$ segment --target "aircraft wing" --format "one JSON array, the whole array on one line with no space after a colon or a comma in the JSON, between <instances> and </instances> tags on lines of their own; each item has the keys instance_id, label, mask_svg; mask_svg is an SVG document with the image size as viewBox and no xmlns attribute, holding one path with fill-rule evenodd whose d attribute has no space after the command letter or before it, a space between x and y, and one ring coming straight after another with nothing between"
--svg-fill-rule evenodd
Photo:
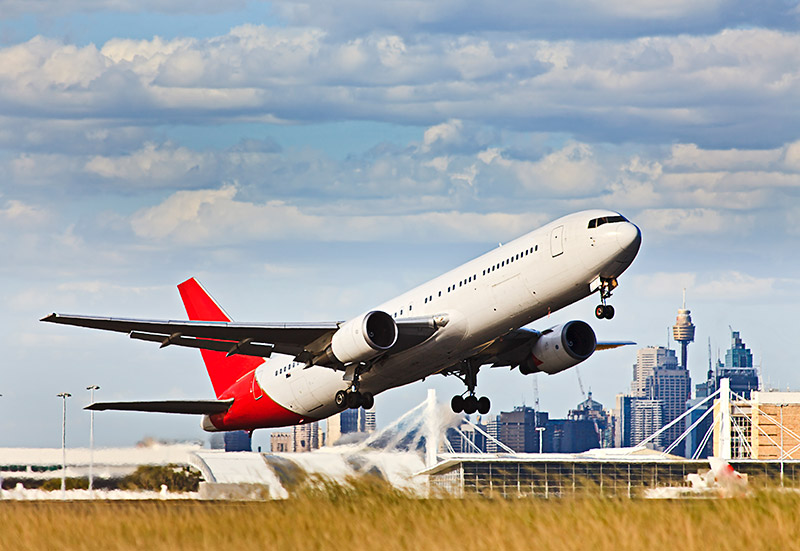
<instances>
[{"instance_id":1,"label":"aircraft wing","mask_svg":"<svg viewBox=\"0 0 800 551\"><path fill-rule=\"evenodd\" d=\"M181 400L161 401L134 401L112 402L95 402L84 408L88 410L101 411L109 410L188 414L205 414L209 415L226 412L232 405L233 399L227 400L208 400L186 401Z\"/></svg>"},{"instance_id":2,"label":"aircraft wing","mask_svg":"<svg viewBox=\"0 0 800 551\"><path fill-rule=\"evenodd\" d=\"M292 355L296 355L303 351L306 346L319 338L338 329L338 322L310 323L254 323L158 320L148 320L68 315L53 313L40 321L119 332L129 334L131 338L154 342L161 342L162 346L173 345L199 348L260 357L269 357L272 352Z\"/></svg>"},{"instance_id":3,"label":"aircraft wing","mask_svg":"<svg viewBox=\"0 0 800 551\"><path fill-rule=\"evenodd\" d=\"M150 320L86 316L52 313L40 321L125 333L134 339L160 343L162 347L171 345L219 351L229 355L236 354L264 357L268 357L273 353L292 355L304 362L322 349L339 326L341 322L254 323L194 321ZM398 336L397 343L387 352L395 353L417 345L431 336L437 329L436 317L420 317L397 320Z\"/></svg>"},{"instance_id":4,"label":"aircraft wing","mask_svg":"<svg viewBox=\"0 0 800 551\"><path fill-rule=\"evenodd\" d=\"M598 341L595 350L598 351L613 349L624 346L634 345L638 344L633 341Z\"/></svg>"},{"instance_id":5,"label":"aircraft wing","mask_svg":"<svg viewBox=\"0 0 800 551\"><path fill-rule=\"evenodd\" d=\"M547 334L549 330L541 332L531 329L521 328L510 332L486 344L477 350L470 359L479 365L489 365L493 367L517 367L528 358L532 347L543 334ZM629 345L636 345L634 341L597 341L595 351L607 350ZM458 364L442 373L460 369Z\"/></svg>"}]
</instances>

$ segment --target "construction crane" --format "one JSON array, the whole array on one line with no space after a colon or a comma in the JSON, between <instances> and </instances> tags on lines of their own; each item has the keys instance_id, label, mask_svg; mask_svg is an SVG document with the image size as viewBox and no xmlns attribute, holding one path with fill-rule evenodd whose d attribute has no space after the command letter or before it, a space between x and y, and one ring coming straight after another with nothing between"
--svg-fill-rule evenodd
<instances>
[{"instance_id":1,"label":"construction crane","mask_svg":"<svg viewBox=\"0 0 800 551\"><path fill-rule=\"evenodd\" d=\"M588 399L584 387L580 373L580 372L577 366L573 368L576 374L579 385L580 391L583 397L584 402Z\"/></svg>"}]
</instances>

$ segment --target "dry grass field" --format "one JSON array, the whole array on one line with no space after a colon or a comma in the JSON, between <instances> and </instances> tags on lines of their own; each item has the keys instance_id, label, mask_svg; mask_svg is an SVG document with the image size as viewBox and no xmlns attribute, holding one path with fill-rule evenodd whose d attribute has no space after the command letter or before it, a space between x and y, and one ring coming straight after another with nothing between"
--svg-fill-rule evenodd
<instances>
[{"instance_id":1,"label":"dry grass field","mask_svg":"<svg viewBox=\"0 0 800 551\"><path fill-rule=\"evenodd\" d=\"M208 550L245 549L390 551L404 549L431 549L469 551L514 550L632 550L655 549L714 551L719 550L800 550L800 496L794 493L764 492L745 498L668 501L590 498L583 497L543 500L492 500L477 498L458 500L414 500L383 488L363 488L353 491L329 488L279 502L0 502L0 550Z\"/></svg>"}]
</instances>

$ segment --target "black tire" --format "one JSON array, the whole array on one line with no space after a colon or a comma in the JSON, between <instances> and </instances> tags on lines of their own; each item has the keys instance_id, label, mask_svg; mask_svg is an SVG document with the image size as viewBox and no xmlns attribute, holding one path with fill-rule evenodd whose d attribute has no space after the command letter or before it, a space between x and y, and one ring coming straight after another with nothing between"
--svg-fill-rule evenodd
<instances>
[{"instance_id":1,"label":"black tire","mask_svg":"<svg viewBox=\"0 0 800 551\"><path fill-rule=\"evenodd\" d=\"M464 413L471 414L475 413L478 409L478 399L474 396L469 396L464 399Z\"/></svg>"},{"instance_id":2,"label":"black tire","mask_svg":"<svg viewBox=\"0 0 800 551\"><path fill-rule=\"evenodd\" d=\"M360 393L356 392L350 392L347 397L347 407L353 409L360 407L362 404L362 397Z\"/></svg>"},{"instance_id":3,"label":"black tire","mask_svg":"<svg viewBox=\"0 0 800 551\"><path fill-rule=\"evenodd\" d=\"M454 413L461 413L464 408L464 400L462 396L456 394L451 400L451 408Z\"/></svg>"},{"instance_id":4,"label":"black tire","mask_svg":"<svg viewBox=\"0 0 800 551\"><path fill-rule=\"evenodd\" d=\"M609 320L613 318L615 313L613 306L609 305L605 305L604 308L604 317Z\"/></svg>"},{"instance_id":5,"label":"black tire","mask_svg":"<svg viewBox=\"0 0 800 551\"><path fill-rule=\"evenodd\" d=\"M603 305L598 305L595 310L595 314L598 319L603 319L605 316L605 306Z\"/></svg>"},{"instance_id":6,"label":"black tire","mask_svg":"<svg viewBox=\"0 0 800 551\"><path fill-rule=\"evenodd\" d=\"M479 399L477 405L477 411L482 415L487 415L491 408L491 403L489 398L484 396Z\"/></svg>"},{"instance_id":7,"label":"black tire","mask_svg":"<svg viewBox=\"0 0 800 551\"><path fill-rule=\"evenodd\" d=\"M342 390L336 392L334 401L336 406L340 409L345 409L347 406L347 393Z\"/></svg>"},{"instance_id":8,"label":"black tire","mask_svg":"<svg viewBox=\"0 0 800 551\"><path fill-rule=\"evenodd\" d=\"M362 402L361 406L366 410L371 409L374 405L374 397L370 392L365 392L361 395L362 397Z\"/></svg>"}]
</instances>

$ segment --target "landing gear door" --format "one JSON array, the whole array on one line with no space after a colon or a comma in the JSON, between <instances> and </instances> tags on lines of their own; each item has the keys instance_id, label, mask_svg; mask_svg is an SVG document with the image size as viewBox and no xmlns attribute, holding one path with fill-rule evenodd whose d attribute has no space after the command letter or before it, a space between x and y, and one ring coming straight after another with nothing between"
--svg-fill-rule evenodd
<instances>
[{"instance_id":1,"label":"landing gear door","mask_svg":"<svg viewBox=\"0 0 800 551\"><path fill-rule=\"evenodd\" d=\"M560 256L563 252L563 234L564 226L562 225L555 228L551 231L551 251L552 257Z\"/></svg>"}]
</instances>

